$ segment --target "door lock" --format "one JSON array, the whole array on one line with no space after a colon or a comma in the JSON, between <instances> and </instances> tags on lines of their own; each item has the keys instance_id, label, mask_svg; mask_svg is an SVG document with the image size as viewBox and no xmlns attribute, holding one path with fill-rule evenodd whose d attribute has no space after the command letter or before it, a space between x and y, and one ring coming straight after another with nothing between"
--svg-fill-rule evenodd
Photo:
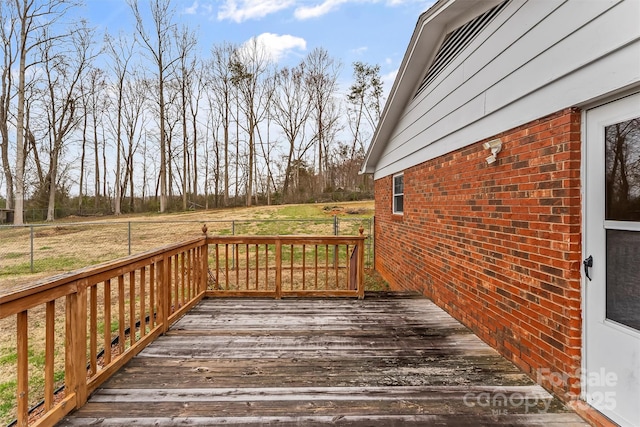
<instances>
[{"instance_id":1,"label":"door lock","mask_svg":"<svg viewBox=\"0 0 640 427\"><path fill-rule=\"evenodd\" d=\"M590 254L590 256L584 260L583 261L584 270L585 274L589 281L592 281L592 278L590 276L589 272L589 268L593 267L593 258Z\"/></svg>"}]
</instances>

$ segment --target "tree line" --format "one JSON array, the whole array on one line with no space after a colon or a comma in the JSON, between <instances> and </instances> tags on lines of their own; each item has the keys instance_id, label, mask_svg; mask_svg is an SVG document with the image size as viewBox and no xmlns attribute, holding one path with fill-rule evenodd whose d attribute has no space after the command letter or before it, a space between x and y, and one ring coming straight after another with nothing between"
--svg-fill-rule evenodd
<instances>
[{"instance_id":1,"label":"tree line","mask_svg":"<svg viewBox=\"0 0 640 427\"><path fill-rule=\"evenodd\" d=\"M4 190L6 208L14 209L14 224L22 224L25 206L47 208L47 220L54 220L57 205L73 203L79 208L91 204L95 208L106 207L115 215L142 209L165 211L203 207L280 203L313 200L330 191L371 192L370 177L358 175L359 166L382 110L383 90L379 66L359 62L353 63L353 81L346 93L341 93L338 80L343 65L323 48L315 48L294 66L279 66L256 37L241 45L222 41L210 47L207 55L199 54L196 31L177 22L170 0L149 0L144 11L136 0L126 0L135 23L134 32L100 35L83 20L71 21L72 10L80 5L74 0L0 0L0 40L3 58L0 71L0 130L1 166L0 185Z\"/></svg>"}]
</instances>

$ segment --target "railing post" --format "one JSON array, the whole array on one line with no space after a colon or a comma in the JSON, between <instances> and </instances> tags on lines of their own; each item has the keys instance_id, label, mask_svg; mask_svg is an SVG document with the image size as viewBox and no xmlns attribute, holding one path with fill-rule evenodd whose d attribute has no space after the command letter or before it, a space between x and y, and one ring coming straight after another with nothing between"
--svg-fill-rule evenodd
<instances>
[{"instance_id":1,"label":"railing post","mask_svg":"<svg viewBox=\"0 0 640 427\"><path fill-rule=\"evenodd\" d=\"M282 291L282 254L281 250L282 248L282 244L280 238L278 237L275 242L276 258L276 281L275 285L276 299L281 299Z\"/></svg>"},{"instance_id":2,"label":"railing post","mask_svg":"<svg viewBox=\"0 0 640 427\"><path fill-rule=\"evenodd\" d=\"M200 248L201 264L201 282L200 284L201 288L201 292L206 292L208 285L208 273L209 269L208 264L208 240L207 227L205 223L202 228L202 231L204 235L203 244Z\"/></svg>"},{"instance_id":3,"label":"railing post","mask_svg":"<svg viewBox=\"0 0 640 427\"><path fill-rule=\"evenodd\" d=\"M86 403L87 397L86 346L87 324L87 297L85 284L81 282L77 282L77 291L71 294L66 297L66 302L65 331L66 329L65 386L69 393L75 393L75 407L79 408Z\"/></svg>"},{"instance_id":4,"label":"railing post","mask_svg":"<svg viewBox=\"0 0 640 427\"><path fill-rule=\"evenodd\" d=\"M163 258L157 262L156 272L157 278L157 285L159 301L158 302L158 319L160 323L163 335L168 329L169 305L169 284L167 268L168 264L166 255L163 255Z\"/></svg>"}]
</instances>

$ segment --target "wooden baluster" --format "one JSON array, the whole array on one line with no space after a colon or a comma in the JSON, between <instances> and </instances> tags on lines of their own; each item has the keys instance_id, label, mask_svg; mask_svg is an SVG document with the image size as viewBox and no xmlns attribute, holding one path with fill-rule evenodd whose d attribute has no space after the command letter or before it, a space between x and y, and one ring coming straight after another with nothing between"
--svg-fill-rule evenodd
<instances>
[{"instance_id":1,"label":"wooden baluster","mask_svg":"<svg viewBox=\"0 0 640 427\"><path fill-rule=\"evenodd\" d=\"M180 289L179 270L180 266L179 259L180 257L178 253L174 257L173 265L174 277L174 281L173 285L174 289L174 299L171 311L171 313L175 313L179 309L180 305L179 293Z\"/></svg>"},{"instance_id":2,"label":"wooden baluster","mask_svg":"<svg viewBox=\"0 0 640 427\"><path fill-rule=\"evenodd\" d=\"M338 289L339 279L339 247L338 245L334 245L334 262L335 278L334 289Z\"/></svg>"},{"instance_id":3,"label":"wooden baluster","mask_svg":"<svg viewBox=\"0 0 640 427\"><path fill-rule=\"evenodd\" d=\"M187 258L187 280L186 293L187 291L186 300L188 303L193 297L192 287L194 282L194 272L195 262L193 249L191 249L186 252Z\"/></svg>"},{"instance_id":4,"label":"wooden baluster","mask_svg":"<svg viewBox=\"0 0 640 427\"><path fill-rule=\"evenodd\" d=\"M282 294L282 247L281 240L277 237L275 248L276 253L275 255L276 257L275 262L276 264L275 269L276 276L275 291L276 299L280 299Z\"/></svg>"},{"instance_id":5,"label":"wooden baluster","mask_svg":"<svg viewBox=\"0 0 640 427\"><path fill-rule=\"evenodd\" d=\"M269 245L265 243L265 291L269 291Z\"/></svg>"},{"instance_id":6,"label":"wooden baluster","mask_svg":"<svg viewBox=\"0 0 640 427\"><path fill-rule=\"evenodd\" d=\"M245 287L248 291L249 287L249 281L250 283L249 276L249 246L247 243L245 246L245 258L246 282Z\"/></svg>"},{"instance_id":7,"label":"wooden baluster","mask_svg":"<svg viewBox=\"0 0 640 427\"><path fill-rule=\"evenodd\" d=\"M326 290L328 289L328 285L329 265L329 245L325 245L325 285L324 289Z\"/></svg>"},{"instance_id":8,"label":"wooden baluster","mask_svg":"<svg viewBox=\"0 0 640 427\"><path fill-rule=\"evenodd\" d=\"M119 302L118 300L119 308L119 334L118 345L120 354L124 353L125 349L125 295L124 276L119 274L118 279L118 294Z\"/></svg>"},{"instance_id":9,"label":"wooden baluster","mask_svg":"<svg viewBox=\"0 0 640 427\"><path fill-rule=\"evenodd\" d=\"M144 265L140 270L140 305L139 303L140 311L140 336L141 338L146 335L146 288L146 268Z\"/></svg>"},{"instance_id":10,"label":"wooden baluster","mask_svg":"<svg viewBox=\"0 0 640 427\"><path fill-rule=\"evenodd\" d=\"M316 243L314 250L314 270L315 274L314 285L314 289L317 290L318 288L318 246Z\"/></svg>"},{"instance_id":11,"label":"wooden baluster","mask_svg":"<svg viewBox=\"0 0 640 427\"><path fill-rule=\"evenodd\" d=\"M220 266L219 259L219 244L215 244L215 284L218 289L222 289L221 288L219 280L219 270Z\"/></svg>"},{"instance_id":12,"label":"wooden baluster","mask_svg":"<svg viewBox=\"0 0 640 427\"><path fill-rule=\"evenodd\" d=\"M305 290L306 267L306 245L303 244L302 247L302 289Z\"/></svg>"},{"instance_id":13,"label":"wooden baluster","mask_svg":"<svg viewBox=\"0 0 640 427\"><path fill-rule=\"evenodd\" d=\"M53 407L54 401L54 375L55 353L55 300L46 302L46 313L45 328L46 328L45 347L45 410L48 411Z\"/></svg>"},{"instance_id":14,"label":"wooden baluster","mask_svg":"<svg viewBox=\"0 0 640 427\"><path fill-rule=\"evenodd\" d=\"M345 289L349 290L349 281L350 273L349 275L350 261L349 251L350 245L346 243L345 248L345 269L346 273L345 280Z\"/></svg>"},{"instance_id":15,"label":"wooden baluster","mask_svg":"<svg viewBox=\"0 0 640 427\"><path fill-rule=\"evenodd\" d=\"M290 290L293 290L294 286L294 246L292 243L290 246Z\"/></svg>"},{"instance_id":16,"label":"wooden baluster","mask_svg":"<svg viewBox=\"0 0 640 427\"><path fill-rule=\"evenodd\" d=\"M259 286L259 246L257 243L255 246L255 290L258 290Z\"/></svg>"},{"instance_id":17,"label":"wooden baluster","mask_svg":"<svg viewBox=\"0 0 640 427\"><path fill-rule=\"evenodd\" d=\"M149 325L150 329L155 328L156 322L155 318L157 310L156 311L155 290L156 285L155 280L155 265L153 262L149 267Z\"/></svg>"},{"instance_id":18,"label":"wooden baluster","mask_svg":"<svg viewBox=\"0 0 640 427\"><path fill-rule=\"evenodd\" d=\"M181 259L180 266L180 282L181 306L184 306L185 302L186 287L185 278L186 280L185 259L187 254L184 252L182 252L180 258Z\"/></svg>"},{"instance_id":19,"label":"wooden baluster","mask_svg":"<svg viewBox=\"0 0 640 427\"><path fill-rule=\"evenodd\" d=\"M187 250L189 251L184 252L182 256L186 256L187 258L186 267L186 271L185 271L187 279L186 280L183 292L183 302L188 303L191 299L191 268L193 268L193 259L191 256L191 250Z\"/></svg>"},{"instance_id":20,"label":"wooden baluster","mask_svg":"<svg viewBox=\"0 0 640 427\"><path fill-rule=\"evenodd\" d=\"M106 366L111 363L111 315L111 283L110 279L104 280L104 332L103 336L104 356L104 365Z\"/></svg>"},{"instance_id":21,"label":"wooden baluster","mask_svg":"<svg viewBox=\"0 0 640 427\"><path fill-rule=\"evenodd\" d=\"M229 291L229 245L225 243L225 290Z\"/></svg>"},{"instance_id":22,"label":"wooden baluster","mask_svg":"<svg viewBox=\"0 0 640 427\"><path fill-rule=\"evenodd\" d=\"M136 313L135 306L136 306L135 271L131 271L129 274L129 319L130 341L130 345L133 346L136 341Z\"/></svg>"},{"instance_id":23,"label":"wooden baluster","mask_svg":"<svg viewBox=\"0 0 640 427\"><path fill-rule=\"evenodd\" d=\"M235 243L234 248L234 267L236 279L235 286L235 290L240 290L239 273L239 245Z\"/></svg>"},{"instance_id":24,"label":"wooden baluster","mask_svg":"<svg viewBox=\"0 0 640 427\"><path fill-rule=\"evenodd\" d=\"M26 310L17 314L17 403L17 414L18 426L27 426L28 424L28 372L29 368L28 363L28 315Z\"/></svg>"},{"instance_id":25,"label":"wooden baluster","mask_svg":"<svg viewBox=\"0 0 640 427\"><path fill-rule=\"evenodd\" d=\"M97 371L97 285L92 285L90 288L90 315L89 320L90 324L89 328L90 342L90 360L89 364L90 368L90 376L96 375Z\"/></svg>"}]
</instances>

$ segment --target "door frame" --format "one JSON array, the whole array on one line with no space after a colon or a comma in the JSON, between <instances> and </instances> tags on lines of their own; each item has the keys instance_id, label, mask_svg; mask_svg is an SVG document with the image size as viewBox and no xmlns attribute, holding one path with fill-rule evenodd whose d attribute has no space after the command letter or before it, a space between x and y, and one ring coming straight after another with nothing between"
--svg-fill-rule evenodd
<instances>
[{"instance_id":1,"label":"door frame","mask_svg":"<svg viewBox=\"0 0 640 427\"><path fill-rule=\"evenodd\" d=\"M610 104L632 95L640 95L640 85L635 85L632 87L602 96L583 104L579 105L581 109L581 123L580 127L581 137L581 164L580 168L581 188L581 209L582 213L581 224L581 240L582 244L581 255L581 259L586 259L589 255L587 245L587 236L588 232L587 225L589 215L587 201L587 170L588 132L587 111ZM587 359L588 341L587 337L588 329L588 317L589 310L587 306L587 290L589 283L581 263L580 267L581 275L581 300L582 322L581 367L580 397L583 403L587 404L587 385L583 378L588 375L587 366ZM622 325L619 326L624 329Z\"/></svg>"}]
</instances>

